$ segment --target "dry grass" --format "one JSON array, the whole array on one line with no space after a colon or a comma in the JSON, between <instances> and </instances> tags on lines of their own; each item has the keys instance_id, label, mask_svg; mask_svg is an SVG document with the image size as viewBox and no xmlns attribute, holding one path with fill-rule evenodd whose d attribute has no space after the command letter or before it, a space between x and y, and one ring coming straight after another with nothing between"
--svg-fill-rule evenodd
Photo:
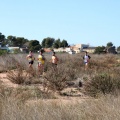
<instances>
[{"instance_id":1,"label":"dry grass","mask_svg":"<svg viewBox=\"0 0 120 120\"><path fill-rule=\"evenodd\" d=\"M119 120L120 118L120 98L118 97L109 96L105 96L103 97L98 99L92 100L94 99L88 100L84 100L82 103L78 101L75 101L77 102L73 104L71 103L64 103L59 101L59 103L52 101L46 102L42 100L36 101L37 102L32 102L32 101L25 104L25 103L20 102L20 101L13 98L4 99L4 101L0 99L1 100L1 104L0 108L2 108L1 113L1 120L42 120Z\"/></svg>"}]
</instances>

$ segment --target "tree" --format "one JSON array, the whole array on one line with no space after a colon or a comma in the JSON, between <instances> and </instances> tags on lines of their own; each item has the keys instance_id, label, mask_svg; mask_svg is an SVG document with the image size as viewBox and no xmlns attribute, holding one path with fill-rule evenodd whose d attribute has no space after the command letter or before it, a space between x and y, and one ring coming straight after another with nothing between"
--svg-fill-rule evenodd
<instances>
[{"instance_id":1,"label":"tree","mask_svg":"<svg viewBox=\"0 0 120 120\"><path fill-rule=\"evenodd\" d=\"M7 41L5 39L5 34L4 36L1 32L0 34L0 41L2 46L4 46L5 45Z\"/></svg>"},{"instance_id":2,"label":"tree","mask_svg":"<svg viewBox=\"0 0 120 120\"><path fill-rule=\"evenodd\" d=\"M29 43L29 48L28 46L29 50L36 51L40 50L41 49L41 45L40 45L38 40L31 40Z\"/></svg>"},{"instance_id":3,"label":"tree","mask_svg":"<svg viewBox=\"0 0 120 120\"><path fill-rule=\"evenodd\" d=\"M15 45L21 47L27 42L29 41L23 37L17 37L16 40Z\"/></svg>"},{"instance_id":4,"label":"tree","mask_svg":"<svg viewBox=\"0 0 120 120\"><path fill-rule=\"evenodd\" d=\"M44 48L48 48L52 47L53 44L55 40L54 38L46 37L48 38L44 38L42 42L42 47Z\"/></svg>"},{"instance_id":5,"label":"tree","mask_svg":"<svg viewBox=\"0 0 120 120\"><path fill-rule=\"evenodd\" d=\"M55 40L55 41L53 45L54 48L60 48L61 47L61 43L60 39L59 39Z\"/></svg>"},{"instance_id":6,"label":"tree","mask_svg":"<svg viewBox=\"0 0 120 120\"><path fill-rule=\"evenodd\" d=\"M7 37L9 46L17 47L15 46L21 47L27 42L29 41L23 37L19 37L11 36L11 35Z\"/></svg>"},{"instance_id":7,"label":"tree","mask_svg":"<svg viewBox=\"0 0 120 120\"><path fill-rule=\"evenodd\" d=\"M45 48L45 44L46 40L45 38L43 39L41 44L43 48Z\"/></svg>"},{"instance_id":8,"label":"tree","mask_svg":"<svg viewBox=\"0 0 120 120\"><path fill-rule=\"evenodd\" d=\"M108 42L107 45L107 47L112 47L113 45L113 43L112 42Z\"/></svg>"},{"instance_id":9,"label":"tree","mask_svg":"<svg viewBox=\"0 0 120 120\"><path fill-rule=\"evenodd\" d=\"M59 48L59 46L56 41L55 41L53 45L53 48Z\"/></svg>"},{"instance_id":10,"label":"tree","mask_svg":"<svg viewBox=\"0 0 120 120\"><path fill-rule=\"evenodd\" d=\"M120 45L118 48L117 46L117 51L120 51Z\"/></svg>"},{"instance_id":11,"label":"tree","mask_svg":"<svg viewBox=\"0 0 120 120\"><path fill-rule=\"evenodd\" d=\"M42 47L40 44L35 46L34 47L34 51L39 51Z\"/></svg>"},{"instance_id":12,"label":"tree","mask_svg":"<svg viewBox=\"0 0 120 120\"><path fill-rule=\"evenodd\" d=\"M96 47L96 48L94 53L98 53L98 54L102 52L105 48L105 46L100 46Z\"/></svg>"},{"instance_id":13,"label":"tree","mask_svg":"<svg viewBox=\"0 0 120 120\"><path fill-rule=\"evenodd\" d=\"M63 40L61 43L61 47L68 47L68 44L66 40Z\"/></svg>"},{"instance_id":14,"label":"tree","mask_svg":"<svg viewBox=\"0 0 120 120\"><path fill-rule=\"evenodd\" d=\"M5 38L5 34L4 36L1 32L0 35L0 42L3 42Z\"/></svg>"},{"instance_id":15,"label":"tree","mask_svg":"<svg viewBox=\"0 0 120 120\"><path fill-rule=\"evenodd\" d=\"M16 45L16 37L11 35L10 35L7 37L9 46L11 46L15 47Z\"/></svg>"}]
</instances>

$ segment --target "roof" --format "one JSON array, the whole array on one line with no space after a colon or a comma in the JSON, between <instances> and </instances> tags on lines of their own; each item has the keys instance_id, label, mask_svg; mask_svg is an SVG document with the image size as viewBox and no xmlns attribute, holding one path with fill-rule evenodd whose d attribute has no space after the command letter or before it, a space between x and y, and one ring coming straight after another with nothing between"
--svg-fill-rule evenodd
<instances>
[{"instance_id":1,"label":"roof","mask_svg":"<svg viewBox=\"0 0 120 120\"><path fill-rule=\"evenodd\" d=\"M48 48L44 48L44 51L47 52L51 52L52 50Z\"/></svg>"}]
</instances>

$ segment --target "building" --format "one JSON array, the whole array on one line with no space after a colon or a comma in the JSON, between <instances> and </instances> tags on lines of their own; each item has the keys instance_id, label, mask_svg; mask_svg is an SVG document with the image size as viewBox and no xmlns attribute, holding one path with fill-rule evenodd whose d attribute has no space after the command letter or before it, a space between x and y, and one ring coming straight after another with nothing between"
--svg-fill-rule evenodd
<instances>
[{"instance_id":1,"label":"building","mask_svg":"<svg viewBox=\"0 0 120 120\"><path fill-rule=\"evenodd\" d=\"M81 53L83 50L84 49L89 47L89 44L76 44L75 47L79 49Z\"/></svg>"},{"instance_id":2,"label":"building","mask_svg":"<svg viewBox=\"0 0 120 120\"><path fill-rule=\"evenodd\" d=\"M75 51L70 47L69 47L65 49L65 53L66 52L70 54L75 54Z\"/></svg>"},{"instance_id":3,"label":"building","mask_svg":"<svg viewBox=\"0 0 120 120\"><path fill-rule=\"evenodd\" d=\"M21 49L20 47L20 52L26 53L30 52L29 51L27 47L22 47Z\"/></svg>"},{"instance_id":4,"label":"building","mask_svg":"<svg viewBox=\"0 0 120 120\"><path fill-rule=\"evenodd\" d=\"M44 48L44 52L50 53L51 51L52 53L52 49L48 48Z\"/></svg>"},{"instance_id":5,"label":"building","mask_svg":"<svg viewBox=\"0 0 120 120\"><path fill-rule=\"evenodd\" d=\"M8 47L0 47L0 50L4 50L9 51Z\"/></svg>"},{"instance_id":6,"label":"building","mask_svg":"<svg viewBox=\"0 0 120 120\"><path fill-rule=\"evenodd\" d=\"M70 47L72 51L76 52L74 53L79 53L83 51L83 49L88 48L90 46L87 44L77 44L75 45Z\"/></svg>"},{"instance_id":7,"label":"building","mask_svg":"<svg viewBox=\"0 0 120 120\"><path fill-rule=\"evenodd\" d=\"M18 47L0 47L0 50L5 50L10 53L15 53L20 51L20 48Z\"/></svg>"},{"instance_id":8,"label":"building","mask_svg":"<svg viewBox=\"0 0 120 120\"><path fill-rule=\"evenodd\" d=\"M8 51L11 53L15 53L20 51L20 48L18 47L8 47Z\"/></svg>"},{"instance_id":9,"label":"building","mask_svg":"<svg viewBox=\"0 0 120 120\"><path fill-rule=\"evenodd\" d=\"M0 50L4 50L8 51L8 47L2 47L2 42L0 42Z\"/></svg>"},{"instance_id":10,"label":"building","mask_svg":"<svg viewBox=\"0 0 120 120\"><path fill-rule=\"evenodd\" d=\"M64 49L66 50L64 51L68 52L72 51L71 47L68 47Z\"/></svg>"},{"instance_id":11,"label":"building","mask_svg":"<svg viewBox=\"0 0 120 120\"><path fill-rule=\"evenodd\" d=\"M97 47L89 47L87 48L83 48L83 51L85 51L89 53L94 53L96 48Z\"/></svg>"},{"instance_id":12,"label":"building","mask_svg":"<svg viewBox=\"0 0 120 120\"><path fill-rule=\"evenodd\" d=\"M54 48L54 50L53 48L54 52L66 52L66 48L57 48L59 49Z\"/></svg>"}]
</instances>

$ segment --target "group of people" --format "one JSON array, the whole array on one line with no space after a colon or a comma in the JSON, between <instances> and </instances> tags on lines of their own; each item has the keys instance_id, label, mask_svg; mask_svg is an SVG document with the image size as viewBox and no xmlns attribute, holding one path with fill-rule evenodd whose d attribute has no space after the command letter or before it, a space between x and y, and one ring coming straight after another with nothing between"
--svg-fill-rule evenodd
<instances>
[{"instance_id":1,"label":"group of people","mask_svg":"<svg viewBox=\"0 0 120 120\"><path fill-rule=\"evenodd\" d=\"M38 72L41 76L43 74L45 61L46 60L43 54L43 50L41 50L39 54L37 59L38 63ZM33 69L32 66L34 62L35 58L32 52L33 51L30 51L26 58L28 59L29 63L29 68L31 68L31 71ZM51 61L49 62L51 62L53 67L56 68L59 60L58 61L58 57L56 56L54 51L53 50ZM85 52L85 56L84 54L83 58L85 66L85 70L87 70L89 61L91 57L86 53L88 52Z\"/></svg>"},{"instance_id":2,"label":"group of people","mask_svg":"<svg viewBox=\"0 0 120 120\"><path fill-rule=\"evenodd\" d=\"M45 61L46 60L43 54L43 50L41 50L39 54L37 59L38 63L38 72L41 76L42 75L44 71L44 67ZM29 63L29 67L32 71L33 67L32 66L34 62L35 58L32 52L33 51L30 51L26 58L28 59ZM58 60L59 62L57 55L56 57L55 52L53 52L52 55L51 61L49 61L53 64L52 65L54 68L57 67Z\"/></svg>"}]
</instances>

